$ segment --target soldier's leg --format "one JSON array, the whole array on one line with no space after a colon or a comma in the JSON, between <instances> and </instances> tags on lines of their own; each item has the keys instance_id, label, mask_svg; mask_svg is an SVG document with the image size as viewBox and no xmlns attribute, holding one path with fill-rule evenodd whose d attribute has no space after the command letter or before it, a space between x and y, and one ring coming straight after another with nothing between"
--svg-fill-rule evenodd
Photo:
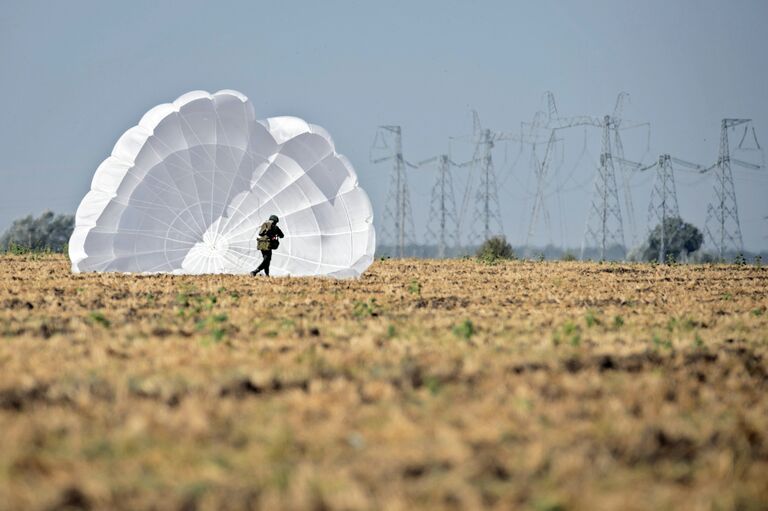
<instances>
[{"instance_id":1,"label":"soldier's leg","mask_svg":"<svg viewBox=\"0 0 768 511\"><path fill-rule=\"evenodd\" d=\"M268 276L270 275L270 266L272 254L272 250L268 250L266 251L262 251L264 258L262 264L264 267L265 274Z\"/></svg>"},{"instance_id":2,"label":"soldier's leg","mask_svg":"<svg viewBox=\"0 0 768 511\"><path fill-rule=\"evenodd\" d=\"M257 275L260 271L265 270L265 267L268 268L269 260L268 262L268 257L271 258L271 251L265 250L261 250L262 255L263 259L259 266L250 273L253 275Z\"/></svg>"}]
</instances>

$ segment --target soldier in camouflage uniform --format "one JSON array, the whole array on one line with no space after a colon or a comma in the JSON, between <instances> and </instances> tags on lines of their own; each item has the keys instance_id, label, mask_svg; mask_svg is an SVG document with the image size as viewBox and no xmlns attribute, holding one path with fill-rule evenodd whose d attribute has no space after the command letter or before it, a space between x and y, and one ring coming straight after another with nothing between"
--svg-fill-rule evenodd
<instances>
[{"instance_id":1,"label":"soldier in camouflage uniform","mask_svg":"<svg viewBox=\"0 0 768 511\"><path fill-rule=\"evenodd\" d=\"M252 271L251 275L256 276L262 269L267 277L269 275L269 271L272 254L272 250L278 248L279 244L278 238L283 238L284 234L277 225L279 218L275 215L271 215L268 221L263 223L259 230L259 236L257 242L257 247L262 253L263 259L258 268Z\"/></svg>"}]
</instances>

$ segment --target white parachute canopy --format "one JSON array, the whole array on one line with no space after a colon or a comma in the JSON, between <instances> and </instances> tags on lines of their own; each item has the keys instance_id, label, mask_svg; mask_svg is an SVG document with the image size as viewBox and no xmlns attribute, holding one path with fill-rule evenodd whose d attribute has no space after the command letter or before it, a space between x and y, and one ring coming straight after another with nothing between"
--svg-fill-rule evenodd
<instances>
[{"instance_id":1,"label":"white parachute canopy","mask_svg":"<svg viewBox=\"0 0 768 511\"><path fill-rule=\"evenodd\" d=\"M349 160L337 153L330 135L323 129L293 116L256 120L252 103L240 92L225 90L210 94L201 90L187 93L172 103L159 105L145 114L138 124L120 137L109 157L97 168L89 191L78 207L75 228L68 247L73 271L197 274L222 273L244 274L256 268L263 259L257 247L258 227L274 213L286 236L272 256L273 275L357 277L372 263L375 244L372 207Z\"/></svg>"}]
</instances>

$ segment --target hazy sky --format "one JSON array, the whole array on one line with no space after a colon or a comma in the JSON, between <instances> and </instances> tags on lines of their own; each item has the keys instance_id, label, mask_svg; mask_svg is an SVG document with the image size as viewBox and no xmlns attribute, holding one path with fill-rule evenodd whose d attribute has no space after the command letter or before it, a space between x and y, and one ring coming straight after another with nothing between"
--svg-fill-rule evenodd
<instances>
[{"instance_id":1,"label":"hazy sky","mask_svg":"<svg viewBox=\"0 0 768 511\"><path fill-rule=\"evenodd\" d=\"M511 132L540 109L543 91L555 92L561 115L602 115L611 111L619 90L632 94L624 116L651 123L650 153L646 154L642 134L627 133L627 158L651 160L662 151L705 164L716 160L721 117L752 117L761 144L768 145L768 61L768 1L545 2L471 1L176 2L136 1L127 2L2 0L0 13L0 96L4 101L0 123L0 230L19 216L48 209L72 213L89 186L94 171L124 131L137 123L146 110L190 90L235 88L252 98L259 116L296 115L329 129L339 150L351 159L372 199L379 223L384 206L389 168L368 163L369 149L378 124L402 124L405 157L415 162L447 150L449 136L471 133L471 109L477 109L486 127ZM548 192L552 232L540 228L535 241L578 246L581 241L599 144L598 133L588 132L586 155L576 164L585 136L582 129L569 132L563 164ZM505 232L515 245L522 242L527 227L533 184L526 154L510 169L504 162L504 148L499 146L496 157ZM734 170L745 246L751 250L768 248L768 172ZM686 219L703 226L707 202L713 197L711 177L680 174L678 185L681 212ZM426 224L432 174L426 171L411 176L416 231L422 233ZM644 229L651 173L635 178L632 193L639 233ZM509 161L517 148L506 148Z\"/></svg>"}]
</instances>

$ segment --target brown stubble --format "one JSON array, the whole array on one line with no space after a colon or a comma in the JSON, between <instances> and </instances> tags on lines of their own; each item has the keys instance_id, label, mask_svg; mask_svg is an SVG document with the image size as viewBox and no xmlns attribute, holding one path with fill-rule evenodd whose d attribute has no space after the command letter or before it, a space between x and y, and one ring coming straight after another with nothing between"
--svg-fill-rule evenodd
<instances>
[{"instance_id":1,"label":"brown stubble","mask_svg":"<svg viewBox=\"0 0 768 511\"><path fill-rule=\"evenodd\" d=\"M768 493L768 270L752 266L707 265L691 266L564 262L511 262L488 265L469 260L376 262L360 280L98 274L71 275L65 257L38 255L0 257L0 509L45 509L61 505L97 508L302 509L524 508L537 509L763 509Z\"/></svg>"}]
</instances>

